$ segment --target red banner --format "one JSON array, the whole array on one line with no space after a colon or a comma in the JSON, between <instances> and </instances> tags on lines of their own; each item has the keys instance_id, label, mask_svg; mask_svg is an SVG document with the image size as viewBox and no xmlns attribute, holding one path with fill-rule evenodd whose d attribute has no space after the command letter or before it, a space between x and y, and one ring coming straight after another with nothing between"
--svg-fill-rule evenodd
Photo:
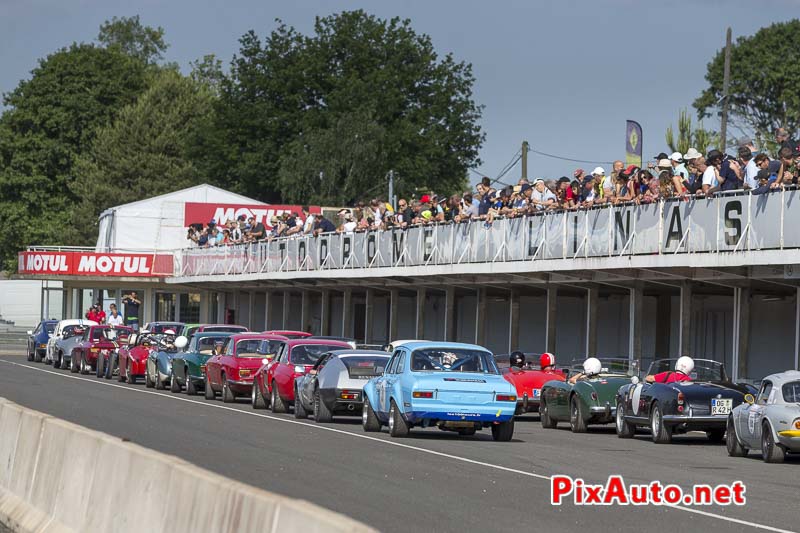
<instances>
[{"instance_id":1,"label":"red banner","mask_svg":"<svg viewBox=\"0 0 800 533\"><path fill-rule=\"evenodd\" d=\"M169 254L100 253L68 251L66 252L20 252L18 258L18 270L20 274L49 275L94 276L143 277L157 277L173 275L173 257Z\"/></svg>"},{"instance_id":2,"label":"red banner","mask_svg":"<svg viewBox=\"0 0 800 533\"><path fill-rule=\"evenodd\" d=\"M230 220L237 220L239 216L243 215L247 218L254 217L256 221L264 224L267 229L271 229L270 220L272 216L278 216L284 213L294 213L302 216L302 206L292 205L242 204L227 204L186 202L184 212L184 226L196 223L207 224L212 219L218 224L224 224ZM313 214L321 212L321 208L317 206L310 206L309 211Z\"/></svg>"}]
</instances>

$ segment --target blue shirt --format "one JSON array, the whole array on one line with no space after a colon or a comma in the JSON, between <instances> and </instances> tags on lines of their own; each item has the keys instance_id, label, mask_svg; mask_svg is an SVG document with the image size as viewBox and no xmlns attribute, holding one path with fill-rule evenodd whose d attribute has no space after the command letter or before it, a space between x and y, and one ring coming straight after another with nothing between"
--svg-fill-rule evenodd
<instances>
[{"instance_id":1,"label":"blue shirt","mask_svg":"<svg viewBox=\"0 0 800 533\"><path fill-rule=\"evenodd\" d=\"M731 167L729 160L724 160L720 170L720 177L724 178L724 181L719 188L724 191L730 190L734 190L742 188L735 172Z\"/></svg>"}]
</instances>

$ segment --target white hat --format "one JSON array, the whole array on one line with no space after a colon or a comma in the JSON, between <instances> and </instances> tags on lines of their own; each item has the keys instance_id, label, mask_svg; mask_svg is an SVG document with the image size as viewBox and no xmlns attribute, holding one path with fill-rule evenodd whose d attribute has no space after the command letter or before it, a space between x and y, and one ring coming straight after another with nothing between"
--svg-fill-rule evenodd
<instances>
[{"instance_id":1,"label":"white hat","mask_svg":"<svg viewBox=\"0 0 800 533\"><path fill-rule=\"evenodd\" d=\"M671 168L671 164L670 159L660 159L657 166L660 168Z\"/></svg>"},{"instance_id":2,"label":"white hat","mask_svg":"<svg viewBox=\"0 0 800 533\"><path fill-rule=\"evenodd\" d=\"M592 175L605 175L605 172L603 168L598 166L592 171Z\"/></svg>"},{"instance_id":3,"label":"white hat","mask_svg":"<svg viewBox=\"0 0 800 533\"><path fill-rule=\"evenodd\" d=\"M690 148L683 158L688 161L688 160L695 159L701 157L703 155L694 148Z\"/></svg>"},{"instance_id":4,"label":"white hat","mask_svg":"<svg viewBox=\"0 0 800 533\"><path fill-rule=\"evenodd\" d=\"M670 160L677 162L679 162L683 159L683 155L679 152L675 152L670 155Z\"/></svg>"}]
</instances>

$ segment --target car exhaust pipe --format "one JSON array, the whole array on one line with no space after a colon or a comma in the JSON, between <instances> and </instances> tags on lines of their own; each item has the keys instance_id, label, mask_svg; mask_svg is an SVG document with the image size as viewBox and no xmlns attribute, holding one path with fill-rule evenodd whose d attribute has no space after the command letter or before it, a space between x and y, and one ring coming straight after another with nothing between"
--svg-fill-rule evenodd
<instances>
[{"instance_id":1,"label":"car exhaust pipe","mask_svg":"<svg viewBox=\"0 0 800 533\"><path fill-rule=\"evenodd\" d=\"M355 405L351 403L349 405L348 403L347 410L350 411L354 411L355 409Z\"/></svg>"}]
</instances>

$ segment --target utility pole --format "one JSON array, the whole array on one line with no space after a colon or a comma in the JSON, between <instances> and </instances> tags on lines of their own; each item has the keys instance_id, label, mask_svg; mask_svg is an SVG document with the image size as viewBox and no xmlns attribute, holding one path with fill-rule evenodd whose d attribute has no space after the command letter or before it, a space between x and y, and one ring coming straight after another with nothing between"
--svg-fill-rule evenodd
<instances>
[{"instance_id":1,"label":"utility pole","mask_svg":"<svg viewBox=\"0 0 800 533\"><path fill-rule=\"evenodd\" d=\"M726 45L724 55L724 72L723 83L722 106L720 134L720 150L725 154L727 140L728 104L729 81L730 75L730 64L731 44L732 32L729 26L726 35Z\"/></svg>"},{"instance_id":2,"label":"utility pole","mask_svg":"<svg viewBox=\"0 0 800 533\"><path fill-rule=\"evenodd\" d=\"M527 169L528 156L529 146L527 141L523 141L521 151L521 177L526 180L528 176Z\"/></svg>"},{"instance_id":3,"label":"utility pole","mask_svg":"<svg viewBox=\"0 0 800 533\"><path fill-rule=\"evenodd\" d=\"M388 190L388 200L391 204L393 209L396 209L396 202L394 196L394 173L391 169L388 174L389 189Z\"/></svg>"}]
</instances>

